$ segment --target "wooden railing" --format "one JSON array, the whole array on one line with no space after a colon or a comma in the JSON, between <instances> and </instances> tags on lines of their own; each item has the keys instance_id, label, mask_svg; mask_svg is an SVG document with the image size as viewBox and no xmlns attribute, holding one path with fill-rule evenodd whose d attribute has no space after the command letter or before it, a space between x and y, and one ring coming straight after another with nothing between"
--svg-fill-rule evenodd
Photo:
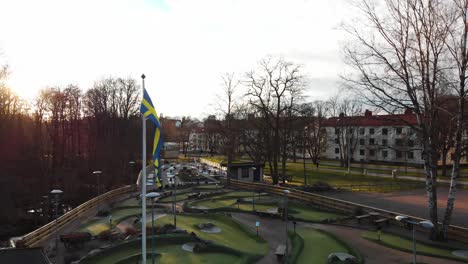
<instances>
[{"instance_id":1,"label":"wooden railing","mask_svg":"<svg viewBox=\"0 0 468 264\"><path fill-rule=\"evenodd\" d=\"M382 209L346 201L313 193L301 191L293 188L289 188L265 184L245 182L236 180L231 180L231 186L235 187L263 192L284 196L284 190L289 190L288 198L298 200L312 205L318 208L340 212L351 215L359 211L363 213L376 212L380 213L381 216L389 219L390 224L398 226L404 226L404 224L395 220L395 216L403 214L395 212ZM468 228L458 226L450 225L448 231L448 238L459 241L464 243L468 243ZM427 219L404 214L417 221L422 221ZM428 230L421 228L417 228L424 232L428 232Z\"/></svg>"},{"instance_id":2,"label":"wooden railing","mask_svg":"<svg viewBox=\"0 0 468 264\"><path fill-rule=\"evenodd\" d=\"M103 204L123 194L131 192L133 187L131 185L112 190L90 200L82 204L63 215L56 220L52 221L45 225L23 236L21 240L16 243L18 246L31 247L35 247L40 245L40 243L47 239L52 235L58 230L59 230L76 219L82 216L90 210L96 207L100 204Z\"/></svg>"}]
</instances>

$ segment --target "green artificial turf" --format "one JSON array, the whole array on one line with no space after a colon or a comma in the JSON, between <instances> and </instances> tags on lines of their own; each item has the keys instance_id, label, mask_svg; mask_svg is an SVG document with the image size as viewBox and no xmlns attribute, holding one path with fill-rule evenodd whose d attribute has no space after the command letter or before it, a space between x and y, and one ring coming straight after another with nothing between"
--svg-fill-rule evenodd
<instances>
[{"instance_id":1,"label":"green artificial turf","mask_svg":"<svg viewBox=\"0 0 468 264\"><path fill-rule=\"evenodd\" d=\"M290 203L288 207L289 209L289 215L293 216L294 218L306 221L317 222L323 221L327 219L339 219L344 217L343 215L327 212L317 210L312 207L302 204L294 203ZM192 203L188 206L192 206L211 209L230 208L239 209L245 211L253 211L253 206L251 202L242 202L238 204L237 201L238 198L215 198L198 201ZM266 211L272 208L278 208L278 203L272 202L260 202L262 203L255 202L255 211ZM265 198L269 197L273 199L271 196L265 196Z\"/></svg>"},{"instance_id":2,"label":"green artificial turf","mask_svg":"<svg viewBox=\"0 0 468 264\"><path fill-rule=\"evenodd\" d=\"M159 245L157 240L155 244L156 250L154 251L162 255L157 259L157 263L166 263L170 264L189 263L199 264L204 263L217 263L221 260L226 263L240 263L241 257L235 255L223 253L193 253L185 251L182 249L180 244L166 245ZM138 244L134 244L108 255L103 254L93 258L86 262L86 264L113 264L118 261L123 260L134 254L141 254L141 246ZM151 244L147 242L147 251L151 252ZM151 263L151 259L147 258L147 263ZM130 264L134 262L126 262Z\"/></svg>"},{"instance_id":3,"label":"green artificial turf","mask_svg":"<svg viewBox=\"0 0 468 264\"><path fill-rule=\"evenodd\" d=\"M260 241L253 233L248 231L230 218L220 215L177 215L177 227L187 230L189 232L195 232L200 239L209 240L221 245L229 247L242 252L263 255L267 253L268 249L268 244ZM197 229L196 226L202 223L212 223L221 228L221 233L215 234L211 234L202 232ZM159 219L155 220L155 225L160 226L166 224L173 224L173 219L172 215L168 215ZM151 221L146 224L150 227Z\"/></svg>"},{"instance_id":4,"label":"green artificial turf","mask_svg":"<svg viewBox=\"0 0 468 264\"><path fill-rule=\"evenodd\" d=\"M303 242L303 249L297 257L297 264L322 263L327 263L327 258L330 253L335 253L340 252L352 254L347 247L337 240L332 236L322 231L310 228L302 227L296 228L296 233L302 238Z\"/></svg>"},{"instance_id":5,"label":"green artificial turf","mask_svg":"<svg viewBox=\"0 0 468 264\"><path fill-rule=\"evenodd\" d=\"M413 252L413 241L410 239L387 233L382 233L381 236L380 241L378 241L377 234L376 232L367 231L362 233L362 237L371 241L399 250L409 252ZM451 259L468 262L468 259L464 258L457 257L451 254L454 249L441 248L423 243L417 241L416 250L418 254Z\"/></svg>"},{"instance_id":6,"label":"green artificial turf","mask_svg":"<svg viewBox=\"0 0 468 264\"><path fill-rule=\"evenodd\" d=\"M92 220L87 222L79 228L79 232L88 232L93 235L97 235L102 232L110 229L109 217L103 217L101 218L95 218ZM112 223L114 226L124 219L132 215L141 215L141 208L131 208L121 209L117 208L111 211L112 219Z\"/></svg>"},{"instance_id":7,"label":"green artificial turf","mask_svg":"<svg viewBox=\"0 0 468 264\"><path fill-rule=\"evenodd\" d=\"M187 192L189 193L181 193L176 195L176 202L188 199L189 194L191 194L191 192ZM158 202L166 203L168 202L172 202L174 198L173 197L172 195L165 197L158 200Z\"/></svg>"}]
</instances>

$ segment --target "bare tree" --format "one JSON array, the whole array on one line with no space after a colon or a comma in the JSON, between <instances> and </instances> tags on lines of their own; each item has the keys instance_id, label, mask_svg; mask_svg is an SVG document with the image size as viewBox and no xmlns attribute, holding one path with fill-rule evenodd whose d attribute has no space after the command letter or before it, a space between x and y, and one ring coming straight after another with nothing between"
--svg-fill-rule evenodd
<instances>
[{"instance_id":1,"label":"bare tree","mask_svg":"<svg viewBox=\"0 0 468 264\"><path fill-rule=\"evenodd\" d=\"M447 27L451 29L446 40L447 47L451 58L455 63L455 74L459 78L455 78L454 93L457 98L457 111L455 111L455 126L454 149L452 156L453 162L450 185L447 201L446 209L444 214L442 232L444 240L448 238L448 228L450 223L455 202L455 195L460 175L460 160L462 156L462 147L464 143L462 138L463 130L466 129L465 122L465 103L467 99L467 92L465 88L467 79L468 57L468 47L467 43L468 35L468 1L464 0L453 0L454 16L444 16Z\"/></svg>"},{"instance_id":2,"label":"bare tree","mask_svg":"<svg viewBox=\"0 0 468 264\"><path fill-rule=\"evenodd\" d=\"M360 12L361 22L357 21L353 24L344 25L344 30L350 35L351 41L344 47L345 61L354 71L352 75L343 77L349 86L368 104L389 113L410 109L417 115L418 125L413 127L419 134L422 139L422 145L426 178L426 188L430 219L434 223L438 223L437 208L437 137L435 127L438 120L438 109L435 105L440 94L440 84L446 64L444 60L445 44L450 30L446 19L451 16L446 11L446 1L438 0L387 0L381 5L377 5L383 1L359 0L357 6ZM438 234L438 227L436 224L431 236L435 239Z\"/></svg>"},{"instance_id":3,"label":"bare tree","mask_svg":"<svg viewBox=\"0 0 468 264\"><path fill-rule=\"evenodd\" d=\"M277 184L279 179L278 166L278 162L280 158L280 147L281 120L282 116L286 114L292 98L300 95L303 88L303 78L300 72L300 67L290 62L280 59L275 59L270 57L260 61L256 70L252 70L246 74L246 84L248 88L249 103L259 110L272 131L272 146L273 184Z\"/></svg>"},{"instance_id":4,"label":"bare tree","mask_svg":"<svg viewBox=\"0 0 468 264\"><path fill-rule=\"evenodd\" d=\"M236 97L236 92L240 83L240 81L234 73L226 73L221 76L222 80L222 91L220 95L218 95L218 100L219 104L218 109L222 114L224 120L223 124L224 124L222 131L226 141L225 148L227 155L227 167L229 168L234 158L236 135L233 124L234 120L234 114L237 102ZM231 175L228 168L227 175L227 184L230 185Z\"/></svg>"}]
</instances>

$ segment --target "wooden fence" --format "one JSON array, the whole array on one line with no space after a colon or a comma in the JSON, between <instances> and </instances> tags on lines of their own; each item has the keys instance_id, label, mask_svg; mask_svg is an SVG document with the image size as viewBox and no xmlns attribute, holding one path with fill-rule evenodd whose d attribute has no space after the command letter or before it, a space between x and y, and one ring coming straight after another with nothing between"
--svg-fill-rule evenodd
<instances>
[{"instance_id":1,"label":"wooden fence","mask_svg":"<svg viewBox=\"0 0 468 264\"><path fill-rule=\"evenodd\" d=\"M395 216L403 214L373 207L338 199L299 190L293 188L289 188L265 184L245 182L236 180L231 180L231 186L245 189L254 190L258 192L264 192L284 196L284 190L289 190L288 198L295 199L306 203L318 208L339 212L352 215L359 211L362 213L376 212L380 213L381 216L389 219L389 223L393 225L403 227L404 224L395 220ZM450 239L459 241L464 243L468 243L468 228L450 225L448 232L448 235ZM417 221L422 221L426 219L404 214ZM428 232L428 230L418 227L417 229L424 232Z\"/></svg>"},{"instance_id":2,"label":"wooden fence","mask_svg":"<svg viewBox=\"0 0 468 264\"><path fill-rule=\"evenodd\" d=\"M31 247L35 247L40 246L40 243L46 240L58 230L64 227L68 224L75 220L84 215L92 209L96 207L100 204L104 204L117 197L124 194L131 192L133 187L131 185L112 190L92 199L87 201L63 215L56 220L52 221L45 225L23 236L22 239L16 242L17 246Z\"/></svg>"}]
</instances>

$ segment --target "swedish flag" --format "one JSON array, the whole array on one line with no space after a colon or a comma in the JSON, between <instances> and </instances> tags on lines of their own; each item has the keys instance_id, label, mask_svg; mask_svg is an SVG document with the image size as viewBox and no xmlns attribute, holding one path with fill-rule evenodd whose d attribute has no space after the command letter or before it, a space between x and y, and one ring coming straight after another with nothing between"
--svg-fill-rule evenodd
<instances>
[{"instance_id":1,"label":"swedish flag","mask_svg":"<svg viewBox=\"0 0 468 264\"><path fill-rule=\"evenodd\" d=\"M149 96L145 88L142 89L144 93L141 104L140 111L145 117L154 123L155 127L155 134L153 144L153 152L152 150L153 158L153 164L155 167L155 173L156 175L155 180L158 187L161 186L159 166L160 162L160 154L163 142L161 135L161 127L159 119L157 113Z\"/></svg>"}]
</instances>

